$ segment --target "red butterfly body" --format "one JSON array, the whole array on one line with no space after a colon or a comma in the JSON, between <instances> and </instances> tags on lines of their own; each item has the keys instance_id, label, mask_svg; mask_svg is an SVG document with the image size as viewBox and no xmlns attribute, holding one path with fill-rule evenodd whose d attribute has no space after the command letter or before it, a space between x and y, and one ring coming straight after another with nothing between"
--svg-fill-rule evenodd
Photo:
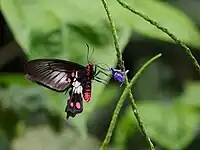
<instances>
[{"instance_id":1,"label":"red butterfly body","mask_svg":"<svg viewBox=\"0 0 200 150\"><path fill-rule=\"evenodd\" d=\"M92 81L94 77L93 64L89 63L86 67L86 71L85 69L86 73L86 78L87 76L85 87L83 89L83 96L86 102L89 102L91 98L91 91Z\"/></svg>"}]
</instances>

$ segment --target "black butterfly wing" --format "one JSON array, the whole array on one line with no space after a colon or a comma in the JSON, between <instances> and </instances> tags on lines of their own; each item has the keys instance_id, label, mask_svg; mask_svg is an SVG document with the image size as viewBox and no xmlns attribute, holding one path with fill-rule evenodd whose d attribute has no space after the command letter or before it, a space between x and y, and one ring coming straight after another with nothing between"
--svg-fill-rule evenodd
<instances>
[{"instance_id":1,"label":"black butterfly wing","mask_svg":"<svg viewBox=\"0 0 200 150\"><path fill-rule=\"evenodd\" d=\"M56 59L34 59L36 60L29 61L25 66L25 78L34 82L42 85L58 92L62 92L66 90L71 84L73 77L71 76L72 72L74 72L79 70L83 70L86 68L85 67L76 63L68 61Z\"/></svg>"},{"instance_id":2,"label":"black butterfly wing","mask_svg":"<svg viewBox=\"0 0 200 150\"><path fill-rule=\"evenodd\" d=\"M71 89L69 93L69 98L67 102L67 107L66 105L65 111L67 114L66 118L68 119L70 117L75 117L76 115L77 114L82 112L83 110L83 98L81 94L83 93L73 93Z\"/></svg>"}]
</instances>

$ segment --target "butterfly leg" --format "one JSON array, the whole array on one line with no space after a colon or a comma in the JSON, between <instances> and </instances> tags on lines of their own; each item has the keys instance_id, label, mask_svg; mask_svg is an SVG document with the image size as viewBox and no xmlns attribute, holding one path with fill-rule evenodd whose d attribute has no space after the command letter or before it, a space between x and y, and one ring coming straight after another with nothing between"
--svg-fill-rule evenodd
<instances>
[{"instance_id":1,"label":"butterfly leg","mask_svg":"<svg viewBox=\"0 0 200 150\"><path fill-rule=\"evenodd\" d=\"M106 70L107 72L107 70L97 65L95 65L95 69L94 69L96 73L97 68L103 69L101 70L100 70L94 75L96 76L100 73L104 74L104 75L108 76L108 74L107 74L103 71L102 70Z\"/></svg>"},{"instance_id":2,"label":"butterfly leg","mask_svg":"<svg viewBox=\"0 0 200 150\"><path fill-rule=\"evenodd\" d=\"M107 80L99 77L95 77L95 79L101 80L107 82Z\"/></svg>"},{"instance_id":3,"label":"butterfly leg","mask_svg":"<svg viewBox=\"0 0 200 150\"><path fill-rule=\"evenodd\" d=\"M98 66L100 69L103 69L98 71L100 71L100 73L101 73L107 76L109 75L103 71L102 70L104 70L109 71Z\"/></svg>"},{"instance_id":4,"label":"butterfly leg","mask_svg":"<svg viewBox=\"0 0 200 150\"><path fill-rule=\"evenodd\" d=\"M101 73L107 76L109 75L104 72L100 70L100 74Z\"/></svg>"},{"instance_id":5,"label":"butterfly leg","mask_svg":"<svg viewBox=\"0 0 200 150\"><path fill-rule=\"evenodd\" d=\"M96 72L94 76L96 76L101 72L99 71L97 72Z\"/></svg>"},{"instance_id":6,"label":"butterfly leg","mask_svg":"<svg viewBox=\"0 0 200 150\"><path fill-rule=\"evenodd\" d=\"M96 76L100 73L104 74L104 75L108 76L109 75L104 72L100 70L94 75Z\"/></svg>"},{"instance_id":7,"label":"butterfly leg","mask_svg":"<svg viewBox=\"0 0 200 150\"><path fill-rule=\"evenodd\" d=\"M108 69L106 69L98 65L95 66L103 70L108 71Z\"/></svg>"},{"instance_id":8,"label":"butterfly leg","mask_svg":"<svg viewBox=\"0 0 200 150\"><path fill-rule=\"evenodd\" d=\"M107 87L108 87L107 84L102 81L98 79L95 79L95 81L96 81L103 84Z\"/></svg>"}]
</instances>

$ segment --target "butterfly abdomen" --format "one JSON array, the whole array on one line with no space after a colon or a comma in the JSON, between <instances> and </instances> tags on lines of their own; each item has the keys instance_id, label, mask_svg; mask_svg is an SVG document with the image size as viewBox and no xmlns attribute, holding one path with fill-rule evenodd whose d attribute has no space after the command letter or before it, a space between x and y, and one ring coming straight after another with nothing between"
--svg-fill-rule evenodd
<instances>
[{"instance_id":1,"label":"butterfly abdomen","mask_svg":"<svg viewBox=\"0 0 200 150\"><path fill-rule=\"evenodd\" d=\"M93 64L89 63L86 67L86 71L85 69L86 73L86 77L87 77L84 88L83 92L83 96L86 102L89 102L91 98L91 84L93 76Z\"/></svg>"},{"instance_id":2,"label":"butterfly abdomen","mask_svg":"<svg viewBox=\"0 0 200 150\"><path fill-rule=\"evenodd\" d=\"M91 98L91 81L87 81L87 82L84 93L83 92L83 96L86 102L89 102Z\"/></svg>"}]
</instances>

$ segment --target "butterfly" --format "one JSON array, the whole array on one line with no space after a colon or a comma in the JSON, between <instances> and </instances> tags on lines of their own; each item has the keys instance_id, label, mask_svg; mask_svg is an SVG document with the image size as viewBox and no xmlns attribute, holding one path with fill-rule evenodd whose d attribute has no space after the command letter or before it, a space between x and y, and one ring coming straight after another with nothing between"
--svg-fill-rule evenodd
<instances>
[{"instance_id":1,"label":"butterfly","mask_svg":"<svg viewBox=\"0 0 200 150\"><path fill-rule=\"evenodd\" d=\"M93 64L90 62L85 66L79 64L74 62L65 60L57 59L36 59L28 62L25 66L25 79L27 79L38 84L48 88L57 92L68 92L68 96L67 105L65 109L65 111L67 114L66 118L68 119L70 117L75 117L75 116L83 111L83 99L87 102L89 102L91 98L91 94L92 80L105 84L102 79L98 76L99 73L103 73L104 75L108 75L101 70L97 71L98 65Z\"/></svg>"}]
</instances>

